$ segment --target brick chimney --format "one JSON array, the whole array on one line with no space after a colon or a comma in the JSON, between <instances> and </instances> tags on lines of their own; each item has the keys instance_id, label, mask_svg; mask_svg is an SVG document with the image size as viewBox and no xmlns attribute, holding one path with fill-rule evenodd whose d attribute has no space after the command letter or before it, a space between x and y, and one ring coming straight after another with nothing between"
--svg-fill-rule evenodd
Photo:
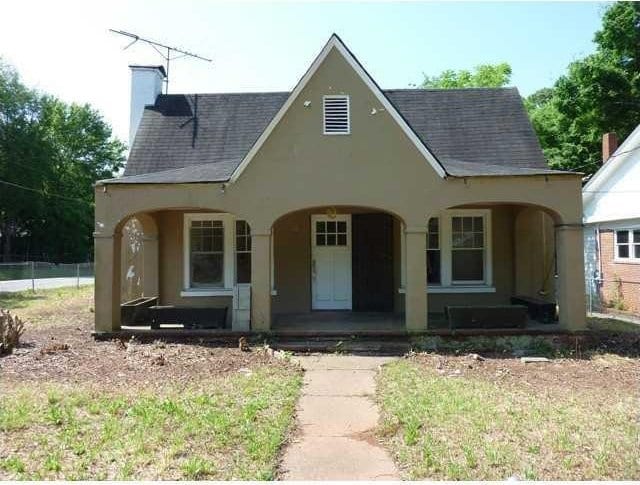
<instances>
[{"instance_id":1,"label":"brick chimney","mask_svg":"<svg viewBox=\"0 0 640 485\"><path fill-rule=\"evenodd\" d=\"M616 134L612 132L604 134L602 138L602 164L606 163L616 150L618 147L618 142Z\"/></svg>"},{"instance_id":2,"label":"brick chimney","mask_svg":"<svg viewBox=\"0 0 640 485\"><path fill-rule=\"evenodd\" d=\"M135 136L137 130L143 114L145 106L155 104L156 98L162 93L163 83L166 77L166 73L163 66L130 65L131 73L131 90L130 113L129 147L132 146Z\"/></svg>"}]
</instances>

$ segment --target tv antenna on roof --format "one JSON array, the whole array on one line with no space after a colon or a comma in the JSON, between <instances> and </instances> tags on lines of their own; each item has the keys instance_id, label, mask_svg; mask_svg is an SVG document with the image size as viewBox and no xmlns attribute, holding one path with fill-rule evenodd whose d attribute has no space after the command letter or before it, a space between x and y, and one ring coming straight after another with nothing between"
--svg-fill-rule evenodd
<instances>
[{"instance_id":1,"label":"tv antenna on roof","mask_svg":"<svg viewBox=\"0 0 640 485\"><path fill-rule=\"evenodd\" d=\"M109 29L113 33L128 37L133 39L130 43L123 48L124 51L139 41L145 43L153 47L156 51L166 62L165 94L168 94L170 61L185 57L190 57L209 62L213 60L178 48L169 46L152 40L141 37L135 34L124 31ZM166 49L166 55L164 52Z\"/></svg>"}]
</instances>

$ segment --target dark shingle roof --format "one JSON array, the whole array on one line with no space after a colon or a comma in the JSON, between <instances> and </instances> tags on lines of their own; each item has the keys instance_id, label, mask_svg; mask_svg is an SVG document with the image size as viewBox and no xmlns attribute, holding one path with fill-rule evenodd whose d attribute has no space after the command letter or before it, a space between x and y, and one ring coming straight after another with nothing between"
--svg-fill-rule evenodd
<instances>
[{"instance_id":1,"label":"dark shingle roof","mask_svg":"<svg viewBox=\"0 0 640 485\"><path fill-rule=\"evenodd\" d=\"M192 95L160 95L155 105L146 108L134 142L123 178L110 180L109 183L181 183L226 181L289 96L287 92L267 93L206 94ZM417 89L385 90L385 94L427 147L431 150L450 176L531 175L564 173L549 169L517 90L513 88L495 89L476 89L431 90ZM193 115L197 108L197 127Z\"/></svg>"}]
</instances>

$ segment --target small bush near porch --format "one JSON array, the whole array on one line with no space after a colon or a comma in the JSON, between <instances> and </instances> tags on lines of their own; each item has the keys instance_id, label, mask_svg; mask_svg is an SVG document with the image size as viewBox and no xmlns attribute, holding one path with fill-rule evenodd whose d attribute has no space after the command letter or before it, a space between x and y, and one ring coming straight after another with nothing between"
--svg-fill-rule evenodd
<instances>
[{"instance_id":1,"label":"small bush near porch","mask_svg":"<svg viewBox=\"0 0 640 485\"><path fill-rule=\"evenodd\" d=\"M198 342L181 343L121 341L99 342L90 337L93 320L92 287L0 296L1 303L26 319L26 332L19 347L10 355L0 358L0 479L270 479L275 477L278 453L290 430L301 381L301 370L286 361L276 359L257 347L245 353L235 348L212 347Z\"/></svg>"},{"instance_id":2,"label":"small bush near porch","mask_svg":"<svg viewBox=\"0 0 640 485\"><path fill-rule=\"evenodd\" d=\"M520 479L569 480L600 479L640 479L640 433L637 380L640 367L638 360L611 355L598 355L589 360L554 359L549 363L527 364L512 358L477 360L471 357L430 354L420 354L385 366L379 378L379 400L383 413L383 420L379 431L408 479L501 480L517 475Z\"/></svg>"}]
</instances>

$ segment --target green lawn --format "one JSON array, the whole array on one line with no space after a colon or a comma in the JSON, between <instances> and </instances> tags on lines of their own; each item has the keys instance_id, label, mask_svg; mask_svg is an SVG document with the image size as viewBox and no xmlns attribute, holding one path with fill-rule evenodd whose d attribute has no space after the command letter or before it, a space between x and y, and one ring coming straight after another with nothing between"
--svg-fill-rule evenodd
<instances>
[{"instance_id":1,"label":"green lawn","mask_svg":"<svg viewBox=\"0 0 640 485\"><path fill-rule=\"evenodd\" d=\"M278 453L291 425L295 404L301 384L301 374L279 368L265 367L247 376L240 373L205 383L199 383L198 388L179 389L169 383L163 391L107 393L90 387L40 386L24 386L0 398L0 479L67 479L210 479L221 480L234 479L251 480L274 479Z\"/></svg>"},{"instance_id":2,"label":"green lawn","mask_svg":"<svg viewBox=\"0 0 640 485\"><path fill-rule=\"evenodd\" d=\"M401 360L384 367L379 378L379 401L384 412L380 432L409 479L503 480L515 475L523 479L640 479L640 439L637 390L628 389L611 399L594 389L579 390L542 388L538 391L516 386L504 386L497 378L447 377L426 366L421 366L410 360Z\"/></svg>"},{"instance_id":3,"label":"green lawn","mask_svg":"<svg viewBox=\"0 0 640 485\"><path fill-rule=\"evenodd\" d=\"M93 301L94 285L83 285L78 288L72 287L38 290L34 292L30 290L18 292L0 292L0 308L9 310L31 324L47 326L51 326L75 320L82 322L93 316Z\"/></svg>"}]
</instances>

